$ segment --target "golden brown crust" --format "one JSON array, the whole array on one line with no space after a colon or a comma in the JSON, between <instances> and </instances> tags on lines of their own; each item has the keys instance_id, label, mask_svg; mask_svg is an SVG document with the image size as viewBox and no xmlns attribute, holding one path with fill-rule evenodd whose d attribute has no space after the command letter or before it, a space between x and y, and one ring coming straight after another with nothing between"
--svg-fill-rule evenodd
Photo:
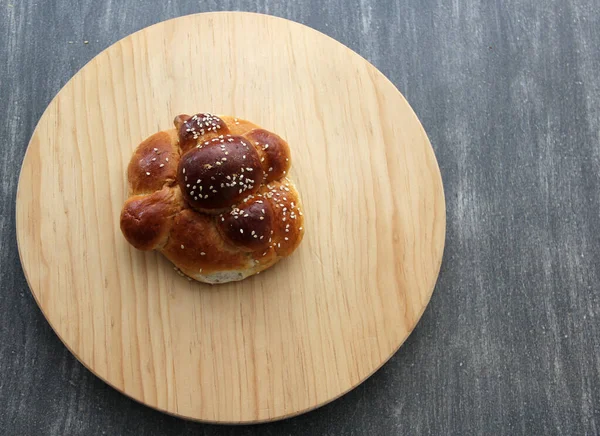
<instances>
[{"instance_id":1,"label":"golden brown crust","mask_svg":"<svg viewBox=\"0 0 600 436\"><path fill-rule=\"evenodd\" d=\"M194 116L180 115L174 119L175 129L154 134L140 144L133 155L128 168L128 177L132 196L126 201L121 214L121 229L126 238L134 247L144 250L158 249L184 273L198 280L213 283L240 279L264 270L294 251L304 236L303 220L299 195L287 175L291 162L289 146L282 138L247 121L231 117L219 117L208 114L198 114Z\"/></svg>"},{"instance_id":2,"label":"golden brown crust","mask_svg":"<svg viewBox=\"0 0 600 436\"><path fill-rule=\"evenodd\" d=\"M151 250L159 248L166 243L173 224L173 218L182 208L181 196L177 189L167 187L147 195L136 195L129 198L125 203L121 213L120 224L122 232L129 243L141 250Z\"/></svg>"},{"instance_id":3,"label":"golden brown crust","mask_svg":"<svg viewBox=\"0 0 600 436\"><path fill-rule=\"evenodd\" d=\"M297 247L301 241L304 233L303 223L304 223L300 200L297 192L290 180L286 178L281 181L272 182L264 186L262 194L266 201L270 202L273 212L272 236L271 245L278 255L284 257L290 255Z\"/></svg>"},{"instance_id":4,"label":"golden brown crust","mask_svg":"<svg viewBox=\"0 0 600 436\"><path fill-rule=\"evenodd\" d=\"M263 170L266 176L266 181L269 182L285 177L291 165L290 158L290 152L288 144L281 138L277 135L263 129L253 129L245 135L259 151L261 155L261 161Z\"/></svg>"},{"instance_id":5,"label":"golden brown crust","mask_svg":"<svg viewBox=\"0 0 600 436\"><path fill-rule=\"evenodd\" d=\"M162 252L168 258L183 271L211 273L218 270L240 269L244 268L248 261L248 255L223 241L215 225L215 220L213 216L203 214L187 209L175 217L169 240Z\"/></svg>"},{"instance_id":6,"label":"golden brown crust","mask_svg":"<svg viewBox=\"0 0 600 436\"><path fill-rule=\"evenodd\" d=\"M185 114L179 115L173 120L176 128L179 139L179 144L182 154L188 151L195 146L196 146L199 140L208 141L221 135L225 135L230 133L228 128L224 121L220 118L211 114L205 113L202 113L191 116Z\"/></svg>"},{"instance_id":7,"label":"golden brown crust","mask_svg":"<svg viewBox=\"0 0 600 436\"><path fill-rule=\"evenodd\" d=\"M132 195L138 194L154 192L166 185L171 185L175 182L178 160L179 162L179 151L176 141L176 136L174 131L159 132L151 136L142 142L135 151L128 166L128 177L131 193Z\"/></svg>"}]
</instances>

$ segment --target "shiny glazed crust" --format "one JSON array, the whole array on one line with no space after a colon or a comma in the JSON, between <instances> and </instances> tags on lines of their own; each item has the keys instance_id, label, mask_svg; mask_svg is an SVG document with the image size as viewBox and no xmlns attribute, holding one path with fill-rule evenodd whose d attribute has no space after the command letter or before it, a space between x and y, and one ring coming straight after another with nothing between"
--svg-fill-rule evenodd
<instances>
[{"instance_id":1,"label":"shiny glazed crust","mask_svg":"<svg viewBox=\"0 0 600 436\"><path fill-rule=\"evenodd\" d=\"M122 233L130 244L141 250L159 250L184 274L196 280L208 283L222 283L242 279L266 269L294 251L301 241L304 232L300 198L292 182L287 176L291 163L289 146L282 138L247 121L230 117L199 114L193 116L179 115L174 119L175 129L156 133L145 140L135 150L128 167L130 194L122 209L120 221Z\"/></svg>"}]
</instances>

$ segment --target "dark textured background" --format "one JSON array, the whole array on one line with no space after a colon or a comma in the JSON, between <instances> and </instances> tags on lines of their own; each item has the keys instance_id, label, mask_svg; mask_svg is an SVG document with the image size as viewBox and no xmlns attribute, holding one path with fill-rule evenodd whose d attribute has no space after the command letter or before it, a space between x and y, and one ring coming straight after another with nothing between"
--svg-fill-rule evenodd
<instances>
[{"instance_id":1,"label":"dark textured background","mask_svg":"<svg viewBox=\"0 0 600 436\"><path fill-rule=\"evenodd\" d=\"M600 3L596 0L476 0L324 1L233 0L229 1L52 1L0 0L0 244L0 435L291 435L492 434L497 435L600 434ZM74 73L96 54L122 37L151 24L180 15L211 10L243 10L264 12L304 23L340 40L372 62L399 87L420 117L436 151L445 184L448 228L445 256L437 288L423 318L404 346L379 372L345 397L307 415L276 423L250 427L225 427L192 423L166 416L140 405L114 391L82 367L54 335L29 293L19 261L15 237L14 203L20 165L31 133L47 104Z\"/></svg>"}]
</instances>

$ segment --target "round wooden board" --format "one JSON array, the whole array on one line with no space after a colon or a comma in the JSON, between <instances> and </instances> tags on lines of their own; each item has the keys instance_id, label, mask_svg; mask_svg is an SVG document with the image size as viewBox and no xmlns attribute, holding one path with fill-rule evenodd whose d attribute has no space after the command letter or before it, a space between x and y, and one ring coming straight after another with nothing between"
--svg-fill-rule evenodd
<instances>
[{"instance_id":1,"label":"round wooden board","mask_svg":"<svg viewBox=\"0 0 600 436\"><path fill-rule=\"evenodd\" d=\"M378 70L342 44L308 27L279 18L249 13L210 13L182 17L154 25L123 39L97 56L69 81L47 108L33 135L23 163L17 197L17 235L22 264L33 295L52 327L70 350L87 368L118 390L147 405L181 417L214 422L260 422L292 416L323 405L355 387L388 360L412 331L430 299L441 263L445 234L445 204L441 178L433 150L419 121L398 90ZM182 279L160 254L137 251L127 244L119 229L119 212L127 196L126 165L139 141L159 130L170 128L174 114L205 111L246 118L287 138L293 152L292 175L304 201L306 237L297 251L272 269L241 282L213 287Z\"/></svg>"}]
</instances>

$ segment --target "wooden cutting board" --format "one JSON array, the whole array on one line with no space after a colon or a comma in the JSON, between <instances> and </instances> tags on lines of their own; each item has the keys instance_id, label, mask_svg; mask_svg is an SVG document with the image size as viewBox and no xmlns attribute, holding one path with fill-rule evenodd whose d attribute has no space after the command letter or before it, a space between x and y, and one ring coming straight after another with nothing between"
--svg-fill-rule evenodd
<instances>
[{"instance_id":1,"label":"wooden cutting board","mask_svg":"<svg viewBox=\"0 0 600 436\"><path fill-rule=\"evenodd\" d=\"M445 234L445 204L439 168L427 136L407 102L388 79L361 57L333 39L300 24L274 17L245 13L212 13L182 17L152 26L123 39L100 54L73 77L48 106L33 135L22 166L17 197L17 234L21 260L30 288L45 317L71 352L92 372L118 390L147 405L181 417L214 422L260 422L292 416L321 406L357 386L392 356L414 328L430 299L441 263ZM170 128L174 114L203 112L237 115L286 137L293 151L292 173L304 202L306 237L294 255L262 274L238 283L211 287L181 278L160 254L135 251L121 235L118 214L127 195L126 166L137 143L158 130Z\"/></svg>"}]
</instances>

